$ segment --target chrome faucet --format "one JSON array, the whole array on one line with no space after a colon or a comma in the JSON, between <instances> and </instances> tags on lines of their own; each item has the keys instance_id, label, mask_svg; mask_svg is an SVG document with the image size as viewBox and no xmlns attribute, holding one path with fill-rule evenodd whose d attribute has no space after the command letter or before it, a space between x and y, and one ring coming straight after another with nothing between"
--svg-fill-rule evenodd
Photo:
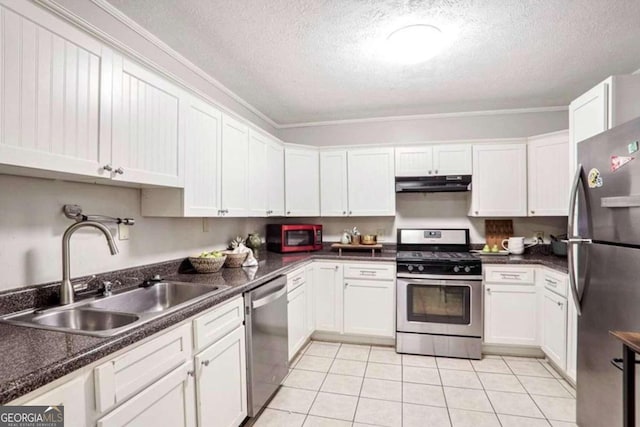
<instances>
[{"instance_id":1,"label":"chrome faucet","mask_svg":"<svg viewBox=\"0 0 640 427\"><path fill-rule=\"evenodd\" d=\"M70 280L70 238L76 230L86 227L92 227L101 231L106 238L111 254L111 255L115 255L119 252L112 235L108 228L101 223L94 221L82 221L73 224L67 228L63 235L62 242L62 281L60 295L60 304L64 305L73 303L75 298L74 293L74 289Z\"/></svg>"}]
</instances>

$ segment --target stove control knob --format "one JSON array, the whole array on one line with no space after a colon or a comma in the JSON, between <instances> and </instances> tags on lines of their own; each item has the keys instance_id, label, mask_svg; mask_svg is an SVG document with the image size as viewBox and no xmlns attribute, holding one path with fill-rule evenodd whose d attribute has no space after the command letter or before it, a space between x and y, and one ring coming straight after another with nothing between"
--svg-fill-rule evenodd
<instances>
[{"instance_id":1,"label":"stove control knob","mask_svg":"<svg viewBox=\"0 0 640 427\"><path fill-rule=\"evenodd\" d=\"M465 272L467 273L471 272L471 268L468 266L467 265L464 269Z\"/></svg>"},{"instance_id":2,"label":"stove control knob","mask_svg":"<svg viewBox=\"0 0 640 427\"><path fill-rule=\"evenodd\" d=\"M424 270L424 266L423 265L419 265L418 267L418 271L422 272Z\"/></svg>"},{"instance_id":3,"label":"stove control knob","mask_svg":"<svg viewBox=\"0 0 640 427\"><path fill-rule=\"evenodd\" d=\"M454 272L456 273L460 272L460 268L459 266L455 266L453 269Z\"/></svg>"},{"instance_id":4,"label":"stove control knob","mask_svg":"<svg viewBox=\"0 0 640 427\"><path fill-rule=\"evenodd\" d=\"M414 266L412 265L408 265L407 268L408 271L410 272L414 270Z\"/></svg>"}]
</instances>

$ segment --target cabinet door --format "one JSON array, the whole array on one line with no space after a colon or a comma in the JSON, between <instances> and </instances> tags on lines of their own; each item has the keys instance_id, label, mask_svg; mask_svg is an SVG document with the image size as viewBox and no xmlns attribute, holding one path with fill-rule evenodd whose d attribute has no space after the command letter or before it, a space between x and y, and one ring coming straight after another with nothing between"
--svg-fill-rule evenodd
<instances>
[{"instance_id":1,"label":"cabinet door","mask_svg":"<svg viewBox=\"0 0 640 427\"><path fill-rule=\"evenodd\" d=\"M188 362L171 372L102 418L98 420L97 427L119 427L123 426L134 427L162 426L195 427L195 396L193 386L193 378L190 374L193 368L193 363Z\"/></svg>"},{"instance_id":2,"label":"cabinet door","mask_svg":"<svg viewBox=\"0 0 640 427\"><path fill-rule=\"evenodd\" d=\"M596 135L608 129L609 117L608 104L609 106L609 86L607 82L602 82L573 101L569 106L570 151L571 169L572 174L577 164L577 144L581 141Z\"/></svg>"},{"instance_id":3,"label":"cabinet door","mask_svg":"<svg viewBox=\"0 0 640 427\"><path fill-rule=\"evenodd\" d=\"M306 338L309 338L316 329L315 312L314 282L314 264L311 264L305 267L305 275L306 279L305 283L306 289L307 313L307 325Z\"/></svg>"},{"instance_id":4,"label":"cabinet door","mask_svg":"<svg viewBox=\"0 0 640 427\"><path fill-rule=\"evenodd\" d=\"M400 177L406 177L427 176L432 175L434 170L433 165L433 146L418 146L404 147L395 147L395 176Z\"/></svg>"},{"instance_id":5,"label":"cabinet door","mask_svg":"<svg viewBox=\"0 0 640 427\"><path fill-rule=\"evenodd\" d=\"M527 216L527 149L526 144L501 144L499 145L475 145L473 149L472 207L471 216L495 217Z\"/></svg>"},{"instance_id":6,"label":"cabinet door","mask_svg":"<svg viewBox=\"0 0 640 427\"><path fill-rule=\"evenodd\" d=\"M287 308L288 312L288 355L290 361L295 355L300 349L306 340L307 322L307 317L306 286L302 285L288 293L288 304Z\"/></svg>"},{"instance_id":7,"label":"cabinet door","mask_svg":"<svg viewBox=\"0 0 640 427\"><path fill-rule=\"evenodd\" d=\"M492 344L509 344L539 346L538 331L537 291L535 286L508 285L485 285L485 342Z\"/></svg>"},{"instance_id":8,"label":"cabinet door","mask_svg":"<svg viewBox=\"0 0 640 427\"><path fill-rule=\"evenodd\" d=\"M314 286L315 316L316 330L320 331L337 332L341 332L342 328L343 284L343 269L342 264L334 263L317 263L314 267Z\"/></svg>"},{"instance_id":9,"label":"cabinet door","mask_svg":"<svg viewBox=\"0 0 640 427\"><path fill-rule=\"evenodd\" d=\"M356 149L348 151L348 189L349 215L358 216L385 216L396 215L395 203L396 199L394 171L394 152L392 148L380 148L378 149Z\"/></svg>"},{"instance_id":10,"label":"cabinet door","mask_svg":"<svg viewBox=\"0 0 640 427\"><path fill-rule=\"evenodd\" d=\"M284 150L283 145L274 141L269 141L267 147L267 182L268 204L268 209L267 216L284 216L285 208L285 179Z\"/></svg>"},{"instance_id":11,"label":"cabinet door","mask_svg":"<svg viewBox=\"0 0 640 427\"><path fill-rule=\"evenodd\" d=\"M248 186L248 156L249 134L248 126L232 118L227 115L223 114L222 123L222 150L221 205L224 216L246 216L248 204L247 192Z\"/></svg>"},{"instance_id":12,"label":"cabinet door","mask_svg":"<svg viewBox=\"0 0 640 427\"><path fill-rule=\"evenodd\" d=\"M268 206L267 155L267 145L268 141L265 136L253 130L249 130L249 137L248 160L248 216L263 217L267 215Z\"/></svg>"},{"instance_id":13,"label":"cabinet door","mask_svg":"<svg viewBox=\"0 0 640 427\"><path fill-rule=\"evenodd\" d=\"M190 96L187 101L187 111L184 130L185 134L185 169L184 208L186 216L196 216L203 217L218 216L220 209L221 145L222 113L208 104Z\"/></svg>"},{"instance_id":14,"label":"cabinet door","mask_svg":"<svg viewBox=\"0 0 640 427\"><path fill-rule=\"evenodd\" d=\"M198 427L235 427L240 425L247 415L245 332L244 326L241 326L199 354L195 357L196 371L197 406Z\"/></svg>"},{"instance_id":15,"label":"cabinet door","mask_svg":"<svg viewBox=\"0 0 640 427\"><path fill-rule=\"evenodd\" d=\"M344 325L344 333L362 335L368 335L382 337L394 337L395 329L395 282L357 279L345 279L344 286L344 307L343 311Z\"/></svg>"},{"instance_id":16,"label":"cabinet door","mask_svg":"<svg viewBox=\"0 0 640 427\"><path fill-rule=\"evenodd\" d=\"M18 166L83 175L110 177L101 167L110 162L111 100L112 51L85 33L30 2L14 1L0 5L0 51L2 55L0 62L0 164Z\"/></svg>"},{"instance_id":17,"label":"cabinet door","mask_svg":"<svg viewBox=\"0 0 640 427\"><path fill-rule=\"evenodd\" d=\"M551 135L533 138L529 140L528 147L528 207L530 216L568 216L569 198L570 176L568 166L569 162L569 148L567 131Z\"/></svg>"},{"instance_id":18,"label":"cabinet door","mask_svg":"<svg viewBox=\"0 0 640 427\"><path fill-rule=\"evenodd\" d=\"M577 331L578 319L576 307L571 294L567 301L567 361L566 372L570 379L576 382L577 366Z\"/></svg>"},{"instance_id":19,"label":"cabinet door","mask_svg":"<svg viewBox=\"0 0 640 427\"><path fill-rule=\"evenodd\" d=\"M70 427L84 427L91 424L94 410L93 387L92 376L87 372L23 404L24 405L55 406L53 405L64 406L65 418L65 426Z\"/></svg>"},{"instance_id":20,"label":"cabinet door","mask_svg":"<svg viewBox=\"0 0 640 427\"><path fill-rule=\"evenodd\" d=\"M320 216L319 159L318 153L315 149L294 148L285 148L285 194L286 216Z\"/></svg>"},{"instance_id":21,"label":"cabinet door","mask_svg":"<svg viewBox=\"0 0 640 427\"><path fill-rule=\"evenodd\" d=\"M347 152L342 150L320 152L320 200L321 216L347 216L348 210Z\"/></svg>"},{"instance_id":22,"label":"cabinet door","mask_svg":"<svg viewBox=\"0 0 640 427\"><path fill-rule=\"evenodd\" d=\"M543 307L542 311L543 319L542 348L546 355L562 370L566 369L567 327L567 300L546 289L545 288L543 296Z\"/></svg>"},{"instance_id":23,"label":"cabinet door","mask_svg":"<svg viewBox=\"0 0 640 427\"><path fill-rule=\"evenodd\" d=\"M451 144L453 145L437 145L433 147L433 159L434 175L472 175L472 145Z\"/></svg>"},{"instance_id":24,"label":"cabinet door","mask_svg":"<svg viewBox=\"0 0 640 427\"><path fill-rule=\"evenodd\" d=\"M113 104L114 112L112 132L112 178L123 181L161 186L180 187L184 186L184 145L180 122L185 114L185 94L170 82L130 60L119 55L114 55L113 84Z\"/></svg>"}]
</instances>

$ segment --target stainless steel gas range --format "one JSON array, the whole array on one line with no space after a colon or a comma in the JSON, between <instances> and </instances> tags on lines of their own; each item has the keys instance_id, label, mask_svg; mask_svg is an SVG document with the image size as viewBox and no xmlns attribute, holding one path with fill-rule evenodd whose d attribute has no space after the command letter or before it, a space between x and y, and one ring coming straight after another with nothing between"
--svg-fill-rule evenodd
<instances>
[{"instance_id":1,"label":"stainless steel gas range","mask_svg":"<svg viewBox=\"0 0 640 427\"><path fill-rule=\"evenodd\" d=\"M482 300L482 264L480 258L470 252L469 229L398 229L397 276L397 318L396 351L402 353L480 359L483 329Z\"/></svg>"}]
</instances>

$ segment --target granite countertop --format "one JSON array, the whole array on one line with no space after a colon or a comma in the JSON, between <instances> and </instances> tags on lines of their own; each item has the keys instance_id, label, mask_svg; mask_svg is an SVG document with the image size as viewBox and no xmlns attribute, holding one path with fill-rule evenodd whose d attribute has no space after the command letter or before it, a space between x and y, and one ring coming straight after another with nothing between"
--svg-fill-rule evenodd
<instances>
[{"instance_id":1,"label":"granite countertop","mask_svg":"<svg viewBox=\"0 0 640 427\"><path fill-rule=\"evenodd\" d=\"M568 267L567 258L564 258L553 255L534 253L535 254L511 255L483 255L479 254L484 265L499 264L510 264L519 265L517 264L542 265L551 268L563 273L568 273Z\"/></svg>"},{"instance_id":2,"label":"granite countertop","mask_svg":"<svg viewBox=\"0 0 640 427\"><path fill-rule=\"evenodd\" d=\"M215 274L194 274L182 260L171 261L99 275L98 280L121 280L125 287L135 286L130 279L135 279L137 283L156 274L160 274L167 280L198 283L204 286L229 285L229 289L170 314L113 337L101 338L4 324L0 325L0 404L5 404L46 384L193 316L218 304L252 289L281 274L285 274L314 260L334 260L368 262L373 261L395 262L395 247L389 246L372 257L370 252L343 252L342 256L326 247L320 252L296 254L277 254L264 251L257 267L232 269L226 268ZM0 314L46 305L57 301L58 283L5 292L0 295ZM566 272L566 260L547 255L523 255L525 256L482 257L484 264L540 264Z\"/></svg>"}]
</instances>

